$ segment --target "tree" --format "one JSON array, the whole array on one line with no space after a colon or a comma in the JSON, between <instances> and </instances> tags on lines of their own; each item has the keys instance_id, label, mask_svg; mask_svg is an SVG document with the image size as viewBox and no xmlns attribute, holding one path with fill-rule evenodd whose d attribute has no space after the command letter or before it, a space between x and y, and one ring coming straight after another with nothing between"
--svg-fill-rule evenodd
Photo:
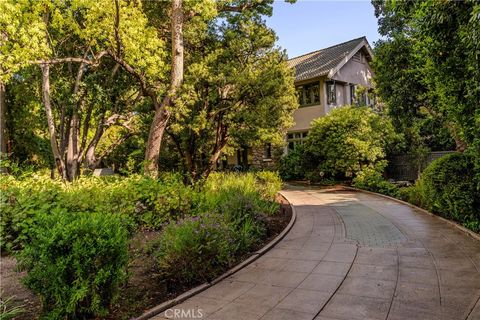
<instances>
[{"instance_id":1,"label":"tree","mask_svg":"<svg viewBox=\"0 0 480 320\"><path fill-rule=\"evenodd\" d=\"M430 144L448 147L454 139L457 150L462 151L470 145L474 145L478 135L478 102L480 98L479 80L479 39L480 21L479 16L480 6L477 1L447 2L428 1L424 2L378 1L374 0L375 13L379 19L379 32L388 38L377 45L374 66L379 94L386 103L389 113L397 126L407 133L414 127L412 136L416 136Z\"/></svg>"},{"instance_id":2,"label":"tree","mask_svg":"<svg viewBox=\"0 0 480 320\"><path fill-rule=\"evenodd\" d=\"M48 48L43 40L44 36L45 27L41 20L34 15L29 15L25 1L1 1L0 4L0 154L6 153L7 128L6 121L7 106L6 103L6 86L11 79L14 73L29 64L29 60L41 58L48 53ZM29 4L33 8L38 6L35 4Z\"/></svg>"},{"instance_id":3,"label":"tree","mask_svg":"<svg viewBox=\"0 0 480 320\"><path fill-rule=\"evenodd\" d=\"M153 120L150 128L145 155L145 173L155 176L158 172L158 165L161 146L163 135L170 116L170 112L169 107L172 107L175 101L177 92L183 82L184 68L184 53L183 32L184 16L182 0L172 0L171 17L172 56L171 69L170 87L162 102L159 105L158 101L154 102L155 112Z\"/></svg>"},{"instance_id":4,"label":"tree","mask_svg":"<svg viewBox=\"0 0 480 320\"><path fill-rule=\"evenodd\" d=\"M53 159L48 131L46 127L46 116L40 95L41 81L41 75L38 71L38 67L34 66L29 66L17 72L15 77L11 78L6 87L6 93L5 100L8 107L6 111L6 129L8 133L7 142L9 160L19 164L21 167L30 166L38 168L47 168L53 166Z\"/></svg>"},{"instance_id":5,"label":"tree","mask_svg":"<svg viewBox=\"0 0 480 320\"><path fill-rule=\"evenodd\" d=\"M275 37L273 31L267 28L261 17L264 12L268 12L269 4L265 4L231 11L220 11L218 17L222 23L212 19L204 35L187 41L196 41L193 45L199 49L187 53L188 64L186 68L185 81L180 91L170 124L167 129L167 133L174 143L193 180L197 180L206 177L215 166L222 152L245 146L260 145L263 141L282 143L284 131L291 123L291 116L297 105L293 84L294 80L292 70L287 66L285 53L274 47Z\"/></svg>"},{"instance_id":6,"label":"tree","mask_svg":"<svg viewBox=\"0 0 480 320\"><path fill-rule=\"evenodd\" d=\"M382 172L386 164L385 158L387 148L397 142L400 138L395 132L389 119L376 113L367 107L346 106L331 111L327 116L319 118L313 122L305 143L305 149L306 155L317 176L328 178L352 178L359 172L365 169L373 169Z\"/></svg>"},{"instance_id":7,"label":"tree","mask_svg":"<svg viewBox=\"0 0 480 320\"><path fill-rule=\"evenodd\" d=\"M39 33L44 36L37 39L46 48L37 59L27 59L22 52L13 52L14 59L21 62L13 65L9 70L19 69L26 64L39 64L42 71L42 96L47 118L52 150L60 177L71 180L76 177L82 164L93 169L104 156L132 134L131 125L134 115L131 111L131 105L136 103L146 93L145 87L140 86L140 92L126 83L132 83L131 79L126 81L119 69L128 71L135 65L135 71L129 74L151 83L160 81L164 75L163 48L164 42L158 36L155 29L150 26L139 2L117 1L113 3L109 1L76 0L66 3L53 3L49 1L37 1L33 7L27 2L21 2L18 6L18 14L11 13L20 26L27 16L39 24ZM113 125L120 125L127 129L125 135L121 136L99 155L95 151L106 129ZM101 93L110 97L100 102L92 95ZM12 48L17 40L16 34L6 40ZM51 70L56 71L51 89ZM152 55L147 59L142 59L145 52ZM55 118L59 119L57 124Z\"/></svg>"},{"instance_id":8,"label":"tree","mask_svg":"<svg viewBox=\"0 0 480 320\"><path fill-rule=\"evenodd\" d=\"M425 66L424 79L430 93L436 97L439 111L445 114L448 120L446 124L450 129L457 143L457 150L463 151L476 140L480 138L480 108L479 104L480 98L480 53L480 3L476 1L448 2L436 2L430 1L421 6L417 4L415 19L412 24L415 29L415 36L418 40L416 50L418 58Z\"/></svg>"}]
</instances>

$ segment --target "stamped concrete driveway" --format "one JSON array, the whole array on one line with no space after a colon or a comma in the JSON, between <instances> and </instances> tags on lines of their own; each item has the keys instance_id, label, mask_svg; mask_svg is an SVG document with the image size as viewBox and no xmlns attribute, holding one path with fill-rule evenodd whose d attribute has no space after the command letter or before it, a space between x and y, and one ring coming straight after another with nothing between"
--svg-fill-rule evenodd
<instances>
[{"instance_id":1,"label":"stamped concrete driveway","mask_svg":"<svg viewBox=\"0 0 480 320\"><path fill-rule=\"evenodd\" d=\"M246 319L279 320L390 319L422 319L480 319L480 241L473 239L454 227L438 219L399 203L377 196L351 191L327 191L299 188L283 191L285 197L294 205L297 215L297 221L289 233L271 250L250 265L201 293L172 308L154 319L186 319L199 318L199 310L203 319L220 320Z\"/></svg>"}]
</instances>

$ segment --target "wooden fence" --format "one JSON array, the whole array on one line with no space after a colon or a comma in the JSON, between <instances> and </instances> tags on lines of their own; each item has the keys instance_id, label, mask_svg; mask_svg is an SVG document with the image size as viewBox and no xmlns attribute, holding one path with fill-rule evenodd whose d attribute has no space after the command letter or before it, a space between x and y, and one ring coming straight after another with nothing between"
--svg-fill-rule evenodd
<instances>
[{"instance_id":1,"label":"wooden fence","mask_svg":"<svg viewBox=\"0 0 480 320\"><path fill-rule=\"evenodd\" d=\"M411 154L405 154L393 156L388 159L388 165L386 169L386 174L388 179L392 179L398 181L413 181L417 179L422 171L434 160L448 154L456 151L437 151L435 152L431 152L421 156L421 157Z\"/></svg>"}]
</instances>

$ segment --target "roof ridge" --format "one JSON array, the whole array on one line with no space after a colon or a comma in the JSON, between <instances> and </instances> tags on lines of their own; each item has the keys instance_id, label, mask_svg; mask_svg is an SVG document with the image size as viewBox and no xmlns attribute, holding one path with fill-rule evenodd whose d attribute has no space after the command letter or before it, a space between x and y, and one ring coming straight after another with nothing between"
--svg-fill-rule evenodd
<instances>
[{"instance_id":1,"label":"roof ridge","mask_svg":"<svg viewBox=\"0 0 480 320\"><path fill-rule=\"evenodd\" d=\"M320 49L307 53L294 57L288 59L288 61L295 59L312 54L328 49L343 45L347 43L362 39L365 39L366 41L366 36L364 36L357 38L353 39L337 44L324 48ZM368 41L367 42L368 44Z\"/></svg>"}]
</instances>

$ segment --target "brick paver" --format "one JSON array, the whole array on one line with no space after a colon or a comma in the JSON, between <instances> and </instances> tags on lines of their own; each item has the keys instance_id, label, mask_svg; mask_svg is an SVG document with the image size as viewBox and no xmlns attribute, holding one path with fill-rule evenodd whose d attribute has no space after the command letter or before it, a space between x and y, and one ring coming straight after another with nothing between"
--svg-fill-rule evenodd
<instances>
[{"instance_id":1,"label":"brick paver","mask_svg":"<svg viewBox=\"0 0 480 320\"><path fill-rule=\"evenodd\" d=\"M333 320L377 319L388 320L433 319L449 320L458 319L467 320L480 319L480 243L452 226L409 207L381 197L349 191L327 191L299 188L283 191L289 201L294 205L297 213L297 221L287 236L271 250L250 265L201 293L172 308L153 319L218 319L225 320L246 319Z\"/></svg>"}]
</instances>

